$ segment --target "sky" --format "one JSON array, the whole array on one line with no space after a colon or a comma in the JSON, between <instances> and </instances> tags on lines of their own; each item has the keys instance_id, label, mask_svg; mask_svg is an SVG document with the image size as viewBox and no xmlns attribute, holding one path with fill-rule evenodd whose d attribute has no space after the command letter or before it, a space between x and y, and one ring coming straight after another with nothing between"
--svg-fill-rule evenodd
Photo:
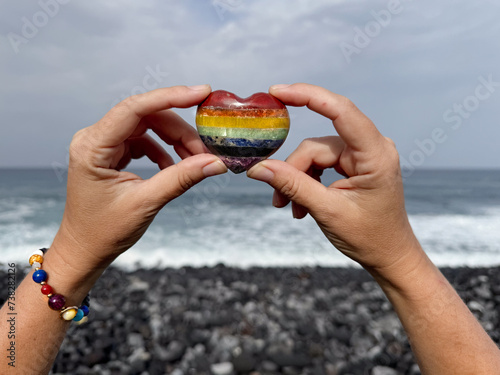
<instances>
[{"instance_id":1,"label":"sky","mask_svg":"<svg viewBox=\"0 0 500 375\"><path fill-rule=\"evenodd\" d=\"M410 172L415 168L498 168L500 159L500 22L500 1L496 0L417 0L276 0L186 0L182 1L137 0L41 0L37 1L3 1L0 7L0 167L65 167L68 157L68 147L75 132L98 121L110 108L125 97L159 87L210 83L213 89L224 89L245 97L279 83L309 82L348 97L373 120L382 133L396 141L404 171ZM274 157L284 160L304 138L336 134L331 122L304 108L290 108L291 131L285 144ZM177 111L194 126L195 108ZM151 166L146 160L140 160L133 166Z\"/></svg>"}]
</instances>

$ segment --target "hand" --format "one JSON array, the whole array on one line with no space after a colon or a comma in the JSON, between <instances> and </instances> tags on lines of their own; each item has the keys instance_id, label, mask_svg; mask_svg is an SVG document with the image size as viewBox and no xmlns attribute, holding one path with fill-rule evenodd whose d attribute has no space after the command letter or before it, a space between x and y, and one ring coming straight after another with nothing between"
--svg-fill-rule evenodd
<instances>
[{"instance_id":1,"label":"hand","mask_svg":"<svg viewBox=\"0 0 500 375\"><path fill-rule=\"evenodd\" d=\"M284 207L292 200L292 210L295 218L302 218L309 213L316 221L326 236L336 248L369 270L378 270L401 267L401 272L407 272L419 261L422 251L411 229L405 209L398 153L393 142L381 135L375 126L355 105L346 98L319 87L306 84L295 84L290 86L278 85L270 88L270 93L288 105L305 106L332 120L339 135L305 140L284 162L273 160L262 161L247 172L249 177L266 182L276 189L273 204L278 207ZM320 176L326 168L333 168L346 177L326 187L320 183Z\"/></svg>"},{"instance_id":2,"label":"hand","mask_svg":"<svg viewBox=\"0 0 500 375\"><path fill-rule=\"evenodd\" d=\"M81 267L105 267L119 255L138 241L163 206L206 177L227 172L226 166L215 156L208 154L196 131L176 114L166 109L174 107L186 108L200 103L210 92L210 86L190 88L182 86L161 89L129 98L116 106L99 122L78 132L71 143L66 206L61 226L54 242L56 247L64 248L58 254L70 263L70 257L78 257L82 261ZM161 171L147 181L132 173L121 171L131 160L146 156L160 167ZM147 129L152 129L162 140L171 145L182 159L177 165L160 144L146 134Z\"/></svg>"}]
</instances>

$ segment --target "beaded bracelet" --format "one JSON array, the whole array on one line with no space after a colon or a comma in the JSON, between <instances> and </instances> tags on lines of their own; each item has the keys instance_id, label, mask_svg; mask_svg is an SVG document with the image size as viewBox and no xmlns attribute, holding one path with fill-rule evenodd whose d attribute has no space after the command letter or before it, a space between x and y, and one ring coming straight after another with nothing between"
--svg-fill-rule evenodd
<instances>
[{"instance_id":1,"label":"beaded bracelet","mask_svg":"<svg viewBox=\"0 0 500 375\"><path fill-rule=\"evenodd\" d=\"M41 292L49 298L48 303L49 307L54 310L59 311L62 319L69 321L83 322L84 317L86 321L89 311L89 303L90 299L88 294L79 308L75 306L65 307L66 300L65 297L59 294L54 294L51 286L47 284L48 274L43 270L41 268L43 261L43 256L48 249L44 248L34 252L29 259L29 263L35 270L32 277L35 282L41 284Z\"/></svg>"}]
</instances>

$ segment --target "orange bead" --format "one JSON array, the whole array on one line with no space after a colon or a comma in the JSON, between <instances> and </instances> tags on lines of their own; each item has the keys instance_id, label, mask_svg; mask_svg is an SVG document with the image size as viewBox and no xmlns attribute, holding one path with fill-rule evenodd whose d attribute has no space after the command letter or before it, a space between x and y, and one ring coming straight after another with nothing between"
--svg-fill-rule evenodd
<instances>
[{"instance_id":1,"label":"orange bead","mask_svg":"<svg viewBox=\"0 0 500 375\"><path fill-rule=\"evenodd\" d=\"M29 260L30 265L31 265L36 262L40 263L41 265L43 262L43 257L37 254L35 254L31 256Z\"/></svg>"}]
</instances>

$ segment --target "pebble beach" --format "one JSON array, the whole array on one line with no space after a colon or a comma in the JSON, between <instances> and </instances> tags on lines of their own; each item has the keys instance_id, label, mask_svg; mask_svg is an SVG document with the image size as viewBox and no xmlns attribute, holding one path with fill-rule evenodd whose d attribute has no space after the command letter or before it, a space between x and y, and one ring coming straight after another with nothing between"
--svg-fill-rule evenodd
<instances>
[{"instance_id":1,"label":"pebble beach","mask_svg":"<svg viewBox=\"0 0 500 375\"><path fill-rule=\"evenodd\" d=\"M214 267L122 270L118 268L109 268L91 292L91 312L87 323L80 325L72 324L53 368L52 374L107 374L111 375L202 374L225 375L235 374L394 375L400 374L415 375L420 374L401 324L381 290L365 270L350 268L233 268L218 265ZM483 326L498 344L500 340L500 325L498 313L500 305L500 267L492 268L446 268L442 270Z\"/></svg>"}]
</instances>

